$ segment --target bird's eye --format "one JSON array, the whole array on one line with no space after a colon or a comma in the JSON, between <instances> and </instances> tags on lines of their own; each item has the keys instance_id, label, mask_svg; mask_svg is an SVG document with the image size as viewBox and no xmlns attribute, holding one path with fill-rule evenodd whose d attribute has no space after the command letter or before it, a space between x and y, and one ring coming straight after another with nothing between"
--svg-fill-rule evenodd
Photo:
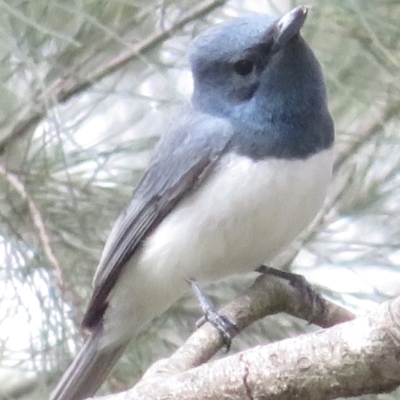
<instances>
[{"instance_id":1,"label":"bird's eye","mask_svg":"<svg viewBox=\"0 0 400 400\"><path fill-rule=\"evenodd\" d=\"M233 65L235 72L242 76L246 76L250 74L253 71L254 67L254 63L251 61L247 59L243 59L236 61Z\"/></svg>"}]
</instances>

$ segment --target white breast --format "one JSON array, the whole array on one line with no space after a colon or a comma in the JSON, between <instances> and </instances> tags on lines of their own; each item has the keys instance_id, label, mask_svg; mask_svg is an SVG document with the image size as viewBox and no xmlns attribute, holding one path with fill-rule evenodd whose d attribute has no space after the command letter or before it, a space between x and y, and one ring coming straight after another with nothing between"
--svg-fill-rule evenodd
<instances>
[{"instance_id":1,"label":"white breast","mask_svg":"<svg viewBox=\"0 0 400 400\"><path fill-rule=\"evenodd\" d=\"M144 244L143 248L125 270L110 298L110 305L105 317L105 330L115 339L113 325L125 320L125 331L118 330L120 335L131 335L150 319L161 313L189 288L184 278L192 278L204 282L220 279L233 274L250 271L273 258L311 222L321 207L330 181L333 158L332 150L325 150L305 160L270 159L261 161L253 161L244 156L229 154L222 159L215 171L197 191L183 200L175 210L169 214Z\"/></svg>"}]
</instances>

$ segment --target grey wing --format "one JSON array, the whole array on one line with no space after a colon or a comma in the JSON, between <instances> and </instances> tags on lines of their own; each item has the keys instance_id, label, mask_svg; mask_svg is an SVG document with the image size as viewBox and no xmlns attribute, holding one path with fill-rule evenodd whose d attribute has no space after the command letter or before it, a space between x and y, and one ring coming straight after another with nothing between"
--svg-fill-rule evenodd
<instances>
[{"instance_id":1,"label":"grey wing","mask_svg":"<svg viewBox=\"0 0 400 400\"><path fill-rule=\"evenodd\" d=\"M232 128L228 121L189 110L182 114L176 124L160 141L146 171L133 192L133 198L118 218L107 240L94 280L94 290L82 323L83 327L92 330L98 328L101 324L104 313L108 305L108 297L125 266L147 235L151 232L187 193L192 190L202 182L229 144L232 134Z\"/></svg>"}]
</instances>

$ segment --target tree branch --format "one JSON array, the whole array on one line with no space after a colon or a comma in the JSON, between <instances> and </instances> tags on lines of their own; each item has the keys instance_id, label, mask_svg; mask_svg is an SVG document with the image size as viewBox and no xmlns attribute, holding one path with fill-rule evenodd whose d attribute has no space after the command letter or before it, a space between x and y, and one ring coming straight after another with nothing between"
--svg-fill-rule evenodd
<instances>
[{"instance_id":1,"label":"tree branch","mask_svg":"<svg viewBox=\"0 0 400 400\"><path fill-rule=\"evenodd\" d=\"M177 399L181 400L244 399L283 399L287 400L303 398L320 400L391 391L400 384L400 298L382 305L375 311L365 317L324 330L290 339L251 349L201 366L145 385L141 384L130 390L120 394L102 397L101 400L126 400L135 399L158 400Z\"/></svg>"},{"instance_id":2,"label":"tree branch","mask_svg":"<svg viewBox=\"0 0 400 400\"><path fill-rule=\"evenodd\" d=\"M341 396L351 396L393 390L400 382L400 299L384 304L368 316L332 327L342 322L353 320L354 314L324 299L324 306L315 311L315 303L308 296L304 296L304 290L281 277L267 274L260 276L249 290L222 309L221 313L230 319L241 330L259 318L284 311L292 315L308 320L312 320L318 325L332 328L255 348L215 361L205 364L223 345L223 341L215 328L207 324L193 334L183 346L168 359L157 362L134 388L126 392L101 398L101 400L140 399L156 400L177 399L181 400L242 399L329 399Z\"/></svg>"},{"instance_id":3,"label":"tree branch","mask_svg":"<svg viewBox=\"0 0 400 400\"><path fill-rule=\"evenodd\" d=\"M51 84L47 90L41 93L20 110L20 111L13 119L13 123L8 129L4 128L0 135L0 155L4 152L7 146L17 138L31 131L41 120L46 114L47 99L51 99L55 103L61 103L66 101L75 95L80 93L124 66L140 54L153 48L168 38L174 33L190 22L197 19L201 16L224 4L227 0L204 0L192 7L169 27L155 30L155 32L136 44L131 46L128 50L109 60L88 76L71 75L57 79Z\"/></svg>"},{"instance_id":4,"label":"tree branch","mask_svg":"<svg viewBox=\"0 0 400 400\"><path fill-rule=\"evenodd\" d=\"M56 282L60 288L64 287L64 283L62 269L59 262L54 253L51 244L50 235L47 233L42 215L39 209L29 194L25 186L16 174L9 172L3 164L0 164L0 175L2 175L20 196L21 198L27 202L28 208L33 225L36 230L45 255L47 260L52 267Z\"/></svg>"}]
</instances>

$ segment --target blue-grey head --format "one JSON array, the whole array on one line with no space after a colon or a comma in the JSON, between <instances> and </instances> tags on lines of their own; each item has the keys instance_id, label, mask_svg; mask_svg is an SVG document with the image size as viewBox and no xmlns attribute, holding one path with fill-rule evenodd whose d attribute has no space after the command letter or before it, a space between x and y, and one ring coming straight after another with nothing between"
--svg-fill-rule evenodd
<instances>
[{"instance_id":1,"label":"blue-grey head","mask_svg":"<svg viewBox=\"0 0 400 400\"><path fill-rule=\"evenodd\" d=\"M319 147L327 147L333 142L333 124L327 108L326 91L320 66L312 51L299 33L307 17L307 7L301 5L278 19L262 14L254 14L228 21L213 27L201 34L193 41L189 50L189 58L193 75L194 89L192 100L195 107L203 112L225 118L229 118L234 125L243 125L258 132L267 129L269 125L280 123L283 130L296 126L311 124L310 130L315 130L315 135L321 135L324 130L323 137L317 138L324 143L310 143ZM307 156L311 150L305 148L303 156Z\"/></svg>"}]
</instances>

